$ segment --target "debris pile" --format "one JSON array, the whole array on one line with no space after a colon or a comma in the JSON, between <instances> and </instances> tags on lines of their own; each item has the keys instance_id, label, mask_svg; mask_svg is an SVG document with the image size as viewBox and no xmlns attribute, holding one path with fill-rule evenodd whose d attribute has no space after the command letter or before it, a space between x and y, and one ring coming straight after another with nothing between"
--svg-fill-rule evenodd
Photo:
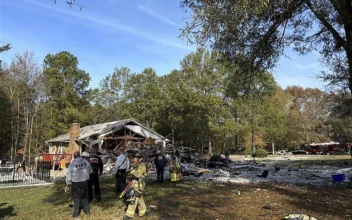
<instances>
[{"instance_id":1,"label":"debris pile","mask_svg":"<svg viewBox=\"0 0 352 220\"><path fill-rule=\"evenodd\" d=\"M231 162L228 167L224 167L221 169L214 169L210 168L206 170L203 175L191 175L186 178L198 181L205 182L209 181L216 182L241 183L255 183L264 182L279 183L303 185L313 184L316 185L333 185L332 175L339 173L346 175L346 181L351 181L348 179L352 178L352 168L340 168L326 165L322 166L314 165L293 167L289 164L283 165L269 164L262 164L256 163L254 164L250 161L242 161L240 162ZM195 165L189 164L183 164L186 171L190 167L195 167Z\"/></svg>"}]
</instances>

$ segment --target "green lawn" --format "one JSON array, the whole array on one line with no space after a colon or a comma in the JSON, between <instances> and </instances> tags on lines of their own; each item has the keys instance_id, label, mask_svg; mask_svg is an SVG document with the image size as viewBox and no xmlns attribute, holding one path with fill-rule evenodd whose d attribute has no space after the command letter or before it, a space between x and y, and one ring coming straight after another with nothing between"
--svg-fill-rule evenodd
<instances>
[{"instance_id":1,"label":"green lawn","mask_svg":"<svg viewBox=\"0 0 352 220\"><path fill-rule=\"evenodd\" d=\"M252 219L282 219L286 213L303 213L314 216L318 219L352 219L351 200L352 191L348 185L328 187L312 187L262 184L254 184L248 185L187 182L175 184L167 182L163 184L149 183L145 197L149 215L142 219ZM59 183L55 185L42 187L29 187L5 189L0 189L0 219L70 219L73 211L68 205L71 196L62 192L64 184ZM114 178L106 177L101 181L102 189L102 201L91 203L92 215L87 216L82 212L79 219L121 219L124 214L125 205L122 200L117 199L114 190ZM278 211L261 208L265 205L276 207Z\"/></svg>"}]
</instances>

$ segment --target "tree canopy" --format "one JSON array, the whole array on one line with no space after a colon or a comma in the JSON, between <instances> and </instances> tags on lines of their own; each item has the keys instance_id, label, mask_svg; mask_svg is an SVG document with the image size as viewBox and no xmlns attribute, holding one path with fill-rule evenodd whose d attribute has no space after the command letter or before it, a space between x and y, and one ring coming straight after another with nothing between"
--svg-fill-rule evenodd
<instances>
[{"instance_id":1,"label":"tree canopy","mask_svg":"<svg viewBox=\"0 0 352 220\"><path fill-rule=\"evenodd\" d=\"M243 63L257 69L269 69L276 65L278 59L284 52L284 48L291 47L301 55L313 51L319 51L323 62L329 69L321 74L322 79L350 94L352 90L352 2L345 0L267 0L241 1L223 0L219 1L205 0L180 0L183 9L189 9L193 12L193 16L184 29L181 35L186 37L192 42L202 45L208 45L216 51L224 55L234 63ZM243 74L253 74L252 70Z\"/></svg>"},{"instance_id":2,"label":"tree canopy","mask_svg":"<svg viewBox=\"0 0 352 220\"><path fill-rule=\"evenodd\" d=\"M249 78L242 73L250 70L223 60L220 53L200 48L182 59L180 69L176 69L165 75L159 75L153 67L148 67L137 73L126 67L115 68L112 73L101 80L99 87L92 90L88 88L90 80L89 74L80 68L78 58L66 51L46 55L42 66L36 63L33 54L27 52L16 56L9 66L0 71L0 96L1 124L0 133L3 137L0 141L2 146L0 154L9 156L21 149L27 157L45 149L45 140L68 132L70 123L77 120L82 126L132 118L146 125L167 138L174 144L192 147L199 153L221 153L225 147L236 152L251 153L258 149L264 148L268 150L295 149L301 144L334 140L342 142L350 141L352 130L349 125L351 117L341 117L334 106L339 104L341 96L316 89L294 86L283 89L278 86L273 76L268 71L258 70Z\"/></svg>"},{"instance_id":3,"label":"tree canopy","mask_svg":"<svg viewBox=\"0 0 352 220\"><path fill-rule=\"evenodd\" d=\"M0 53L2 53L3 52L11 49L10 44L6 44L2 46L0 44ZM1 66L2 60L0 60L0 69L1 71Z\"/></svg>"},{"instance_id":4,"label":"tree canopy","mask_svg":"<svg viewBox=\"0 0 352 220\"><path fill-rule=\"evenodd\" d=\"M73 120L85 121L84 118L85 106L89 106L88 98L89 92L88 88L90 80L89 74L78 68L78 59L68 52L63 51L54 55L49 54L45 57L44 62L43 76L48 105L52 112L51 123L51 134L52 136L64 133L66 132L69 125Z\"/></svg>"}]
</instances>

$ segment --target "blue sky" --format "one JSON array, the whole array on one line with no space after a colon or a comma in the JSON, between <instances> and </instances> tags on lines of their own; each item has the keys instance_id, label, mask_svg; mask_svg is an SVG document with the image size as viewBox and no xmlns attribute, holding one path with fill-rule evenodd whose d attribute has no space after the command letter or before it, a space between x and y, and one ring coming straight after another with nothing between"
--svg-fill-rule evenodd
<instances>
[{"instance_id":1,"label":"blue sky","mask_svg":"<svg viewBox=\"0 0 352 220\"><path fill-rule=\"evenodd\" d=\"M186 40L179 39L180 30L185 24L184 18L190 17L180 9L178 0L76 0L76 2L86 5L83 11L76 7L71 8L62 0L56 0L56 4L51 0L0 0L0 40L2 44L11 42L12 50L0 54L0 58L9 64L14 55L28 50L34 53L38 62L42 63L45 55L49 53L54 54L63 50L68 51L77 56L80 62L80 68L88 72L92 78L91 87L97 87L100 80L112 72L115 67L127 66L134 72L140 72L147 67L153 67L159 75L168 74L171 70L179 68L179 62L188 54L195 50L195 46L189 45ZM317 87L323 89L323 84L317 80L315 76L320 70L319 56L316 52L305 56L299 56L289 49L285 51L289 58L282 58L273 73L279 85L285 88L289 85L299 85L303 87Z\"/></svg>"}]
</instances>

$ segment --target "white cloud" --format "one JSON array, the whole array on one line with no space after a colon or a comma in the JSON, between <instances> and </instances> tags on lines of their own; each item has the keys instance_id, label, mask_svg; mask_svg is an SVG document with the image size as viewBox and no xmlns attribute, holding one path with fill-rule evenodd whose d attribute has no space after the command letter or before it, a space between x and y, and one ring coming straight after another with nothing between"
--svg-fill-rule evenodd
<instances>
[{"instance_id":1,"label":"white cloud","mask_svg":"<svg viewBox=\"0 0 352 220\"><path fill-rule=\"evenodd\" d=\"M151 8L143 6L144 5L138 4L137 8L145 12L151 16L163 22L173 26L179 28L179 26L177 24L170 20L158 14L151 9Z\"/></svg>"},{"instance_id":2,"label":"white cloud","mask_svg":"<svg viewBox=\"0 0 352 220\"><path fill-rule=\"evenodd\" d=\"M320 80L316 78L317 77L312 75L302 76L297 76L299 75L293 76L288 75L290 74L281 73L279 74L275 74L274 76L280 86L284 89L288 87L288 86L292 86L295 85L300 86L304 88L318 88L322 90L326 89L325 88L325 84Z\"/></svg>"},{"instance_id":3,"label":"white cloud","mask_svg":"<svg viewBox=\"0 0 352 220\"><path fill-rule=\"evenodd\" d=\"M319 67L319 63L317 62L316 62L309 64L305 65L301 64L295 64L294 66L299 69L302 70L317 69Z\"/></svg>"},{"instance_id":4,"label":"white cloud","mask_svg":"<svg viewBox=\"0 0 352 220\"><path fill-rule=\"evenodd\" d=\"M189 50L193 50L193 49L177 42L155 36L139 31L136 29L130 26L124 24L114 23L113 23L109 21L97 18L90 16L86 16L82 14L77 13L79 14L74 13L54 7L53 7L39 3L27 0L26 1L34 5L52 10L66 14L75 17L93 22L97 24L104 25L108 27L123 31L136 35L141 36L154 42L162 44L166 46L176 47L177 48Z\"/></svg>"}]
</instances>

